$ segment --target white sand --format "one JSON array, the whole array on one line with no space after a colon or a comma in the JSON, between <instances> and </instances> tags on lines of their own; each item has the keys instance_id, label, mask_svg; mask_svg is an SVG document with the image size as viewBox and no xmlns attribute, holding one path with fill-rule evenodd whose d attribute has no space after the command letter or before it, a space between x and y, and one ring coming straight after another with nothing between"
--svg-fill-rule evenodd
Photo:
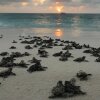
<instances>
[{"instance_id":1,"label":"white sand","mask_svg":"<svg viewBox=\"0 0 100 100\"><path fill-rule=\"evenodd\" d=\"M0 82L2 83L0 86L0 100L49 100L48 97L49 95L50 97L50 91L52 88L52 87L56 85L57 81L61 80L66 81L64 80L69 80L74 77L75 77L75 75L79 70L83 70L89 73L93 74L93 76L87 81L79 81L77 78L77 84L80 85L83 91L87 92L87 95L83 96L78 96L70 98L65 98L65 100L100 100L100 63L98 63L94 62L95 58L87 54L87 55L82 53L83 50L73 50L71 51L74 57L79 57L85 55L86 55L86 59L90 61L88 62L79 63L73 62L73 60L74 58L70 58L69 61L63 62L59 61L59 59L52 56L53 53L60 51L62 47L55 47L52 49L47 49L47 50L49 53L49 57L47 58L40 58L37 54L37 50L36 48L32 50L25 50L24 48L24 44L22 44L18 43L14 45L18 48L15 50L9 50L9 47L14 44L11 43L13 39L18 40L18 35L19 35L18 31L14 30L9 31L3 30L3 32L8 32L9 35L4 36L4 39L0 39L0 52L5 51L11 52L14 51L18 51L23 52L27 51L32 54L31 56L18 59L17 61L19 61L22 59L26 60L25 61L29 60L34 56L37 58L42 60L42 65L46 66L49 68L45 71L39 72L34 72L31 74L26 71L28 69L20 68L14 68L14 72L16 73L16 76L12 76L7 78L4 80L1 78L0 77ZM2 70L5 68L1 68L0 70ZM13 34L13 33L17 33L18 34ZM64 100L62 99L57 99L60 100ZM82 42L81 40L80 42ZM2 34L2 31L1 32Z\"/></svg>"}]
</instances>

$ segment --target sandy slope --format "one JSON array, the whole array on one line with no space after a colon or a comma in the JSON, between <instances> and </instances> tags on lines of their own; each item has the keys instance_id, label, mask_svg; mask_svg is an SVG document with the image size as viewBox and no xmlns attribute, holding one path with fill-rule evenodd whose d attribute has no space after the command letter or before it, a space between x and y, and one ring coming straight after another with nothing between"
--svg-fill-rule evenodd
<instances>
[{"instance_id":1,"label":"sandy slope","mask_svg":"<svg viewBox=\"0 0 100 100\"><path fill-rule=\"evenodd\" d=\"M14 45L18 48L15 50L9 50L9 47L13 44L10 42L14 39L19 40L18 39L18 37L13 38L13 39L8 39L6 36L4 39L0 40L0 47L3 47L1 48L0 49L2 51L10 51L8 52L14 51L18 51L22 52L27 51L32 54L30 57L26 57L18 59L17 58L17 62L18 62L23 59L26 61L31 59L34 55L37 58L42 60L42 65L46 66L49 68L45 71L41 72L35 72L31 74L26 71L28 69L20 68L15 68L14 71L17 75L16 76L12 76L4 80L1 77L0 79L0 83L1 81L2 85L0 85L0 100L49 100L48 97L50 95L50 91L52 88L52 87L56 85L57 81L61 80L66 81L64 80L69 80L74 77L78 70L83 70L89 73L91 73L94 75L87 81L79 81L77 78L77 84L81 86L82 86L82 90L87 92L87 95L83 96L79 96L71 98L66 98L65 100L100 100L99 98L100 94L100 64L95 62L94 63L95 58L88 55L82 53L83 50L73 50L71 51L73 55L75 58L78 57L85 55L86 55L87 59L89 62L78 63L74 62L73 61L74 58L70 58L69 61L65 62L60 62L58 58L53 57L52 54L61 50L61 47L56 47L53 49L47 49L47 50L49 53L49 57L47 58L40 58L37 54L37 49L29 50L25 50L23 45L19 43ZM64 99L57 99L59 100L63 100ZM1 70L3 70L2 67Z\"/></svg>"}]
</instances>

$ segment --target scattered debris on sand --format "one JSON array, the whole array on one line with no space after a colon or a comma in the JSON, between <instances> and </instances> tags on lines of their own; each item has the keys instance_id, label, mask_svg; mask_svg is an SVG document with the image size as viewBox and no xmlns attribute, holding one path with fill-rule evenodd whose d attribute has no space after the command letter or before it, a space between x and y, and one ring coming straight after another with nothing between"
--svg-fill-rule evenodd
<instances>
[{"instance_id":1,"label":"scattered debris on sand","mask_svg":"<svg viewBox=\"0 0 100 100\"><path fill-rule=\"evenodd\" d=\"M77 75L75 76L81 80L88 80L89 76L92 76L92 74L88 74L85 72L81 70L76 74Z\"/></svg>"},{"instance_id":2,"label":"scattered debris on sand","mask_svg":"<svg viewBox=\"0 0 100 100\"><path fill-rule=\"evenodd\" d=\"M1 72L0 73L0 77L4 78L8 78L7 77L12 75L15 76L16 76L16 74L12 72L12 68L8 68L8 69Z\"/></svg>"},{"instance_id":3,"label":"scattered debris on sand","mask_svg":"<svg viewBox=\"0 0 100 100\"><path fill-rule=\"evenodd\" d=\"M27 70L27 71L31 73L37 71L44 71L48 68L47 67L43 67L40 62L36 62L36 63L30 66Z\"/></svg>"},{"instance_id":4,"label":"scattered debris on sand","mask_svg":"<svg viewBox=\"0 0 100 100\"><path fill-rule=\"evenodd\" d=\"M48 97L52 99L57 98L62 98L73 97L79 95L84 95L87 93L82 91L80 86L76 86L75 84L76 80L74 78L69 81L65 81L64 83L64 85L62 81L58 81L56 86L52 88L54 89L51 90L51 96Z\"/></svg>"},{"instance_id":5,"label":"scattered debris on sand","mask_svg":"<svg viewBox=\"0 0 100 100\"><path fill-rule=\"evenodd\" d=\"M77 58L73 61L78 62L87 62L89 61L84 59L87 57L84 56L82 57Z\"/></svg>"}]
</instances>

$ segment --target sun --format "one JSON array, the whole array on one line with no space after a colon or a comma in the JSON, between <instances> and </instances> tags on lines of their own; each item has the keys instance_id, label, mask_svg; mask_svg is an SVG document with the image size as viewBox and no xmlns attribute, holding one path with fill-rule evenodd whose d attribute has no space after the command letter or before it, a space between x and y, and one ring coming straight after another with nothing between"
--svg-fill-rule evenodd
<instances>
[{"instance_id":1,"label":"sun","mask_svg":"<svg viewBox=\"0 0 100 100\"><path fill-rule=\"evenodd\" d=\"M63 11L64 7L64 5L59 2L56 2L55 5L55 10L59 13L61 13Z\"/></svg>"},{"instance_id":2,"label":"sun","mask_svg":"<svg viewBox=\"0 0 100 100\"><path fill-rule=\"evenodd\" d=\"M29 4L26 2L22 2L22 6L27 6Z\"/></svg>"},{"instance_id":3,"label":"sun","mask_svg":"<svg viewBox=\"0 0 100 100\"><path fill-rule=\"evenodd\" d=\"M56 6L56 10L60 13L63 11L64 6Z\"/></svg>"}]
</instances>

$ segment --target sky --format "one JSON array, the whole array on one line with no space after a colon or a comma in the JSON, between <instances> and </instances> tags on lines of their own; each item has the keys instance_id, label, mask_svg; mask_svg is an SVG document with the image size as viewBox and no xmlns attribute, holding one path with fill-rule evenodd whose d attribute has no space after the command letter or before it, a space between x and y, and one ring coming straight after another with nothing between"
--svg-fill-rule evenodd
<instances>
[{"instance_id":1,"label":"sky","mask_svg":"<svg viewBox=\"0 0 100 100\"><path fill-rule=\"evenodd\" d=\"M100 0L0 0L0 13L59 13L63 12L68 13L100 13Z\"/></svg>"}]
</instances>

